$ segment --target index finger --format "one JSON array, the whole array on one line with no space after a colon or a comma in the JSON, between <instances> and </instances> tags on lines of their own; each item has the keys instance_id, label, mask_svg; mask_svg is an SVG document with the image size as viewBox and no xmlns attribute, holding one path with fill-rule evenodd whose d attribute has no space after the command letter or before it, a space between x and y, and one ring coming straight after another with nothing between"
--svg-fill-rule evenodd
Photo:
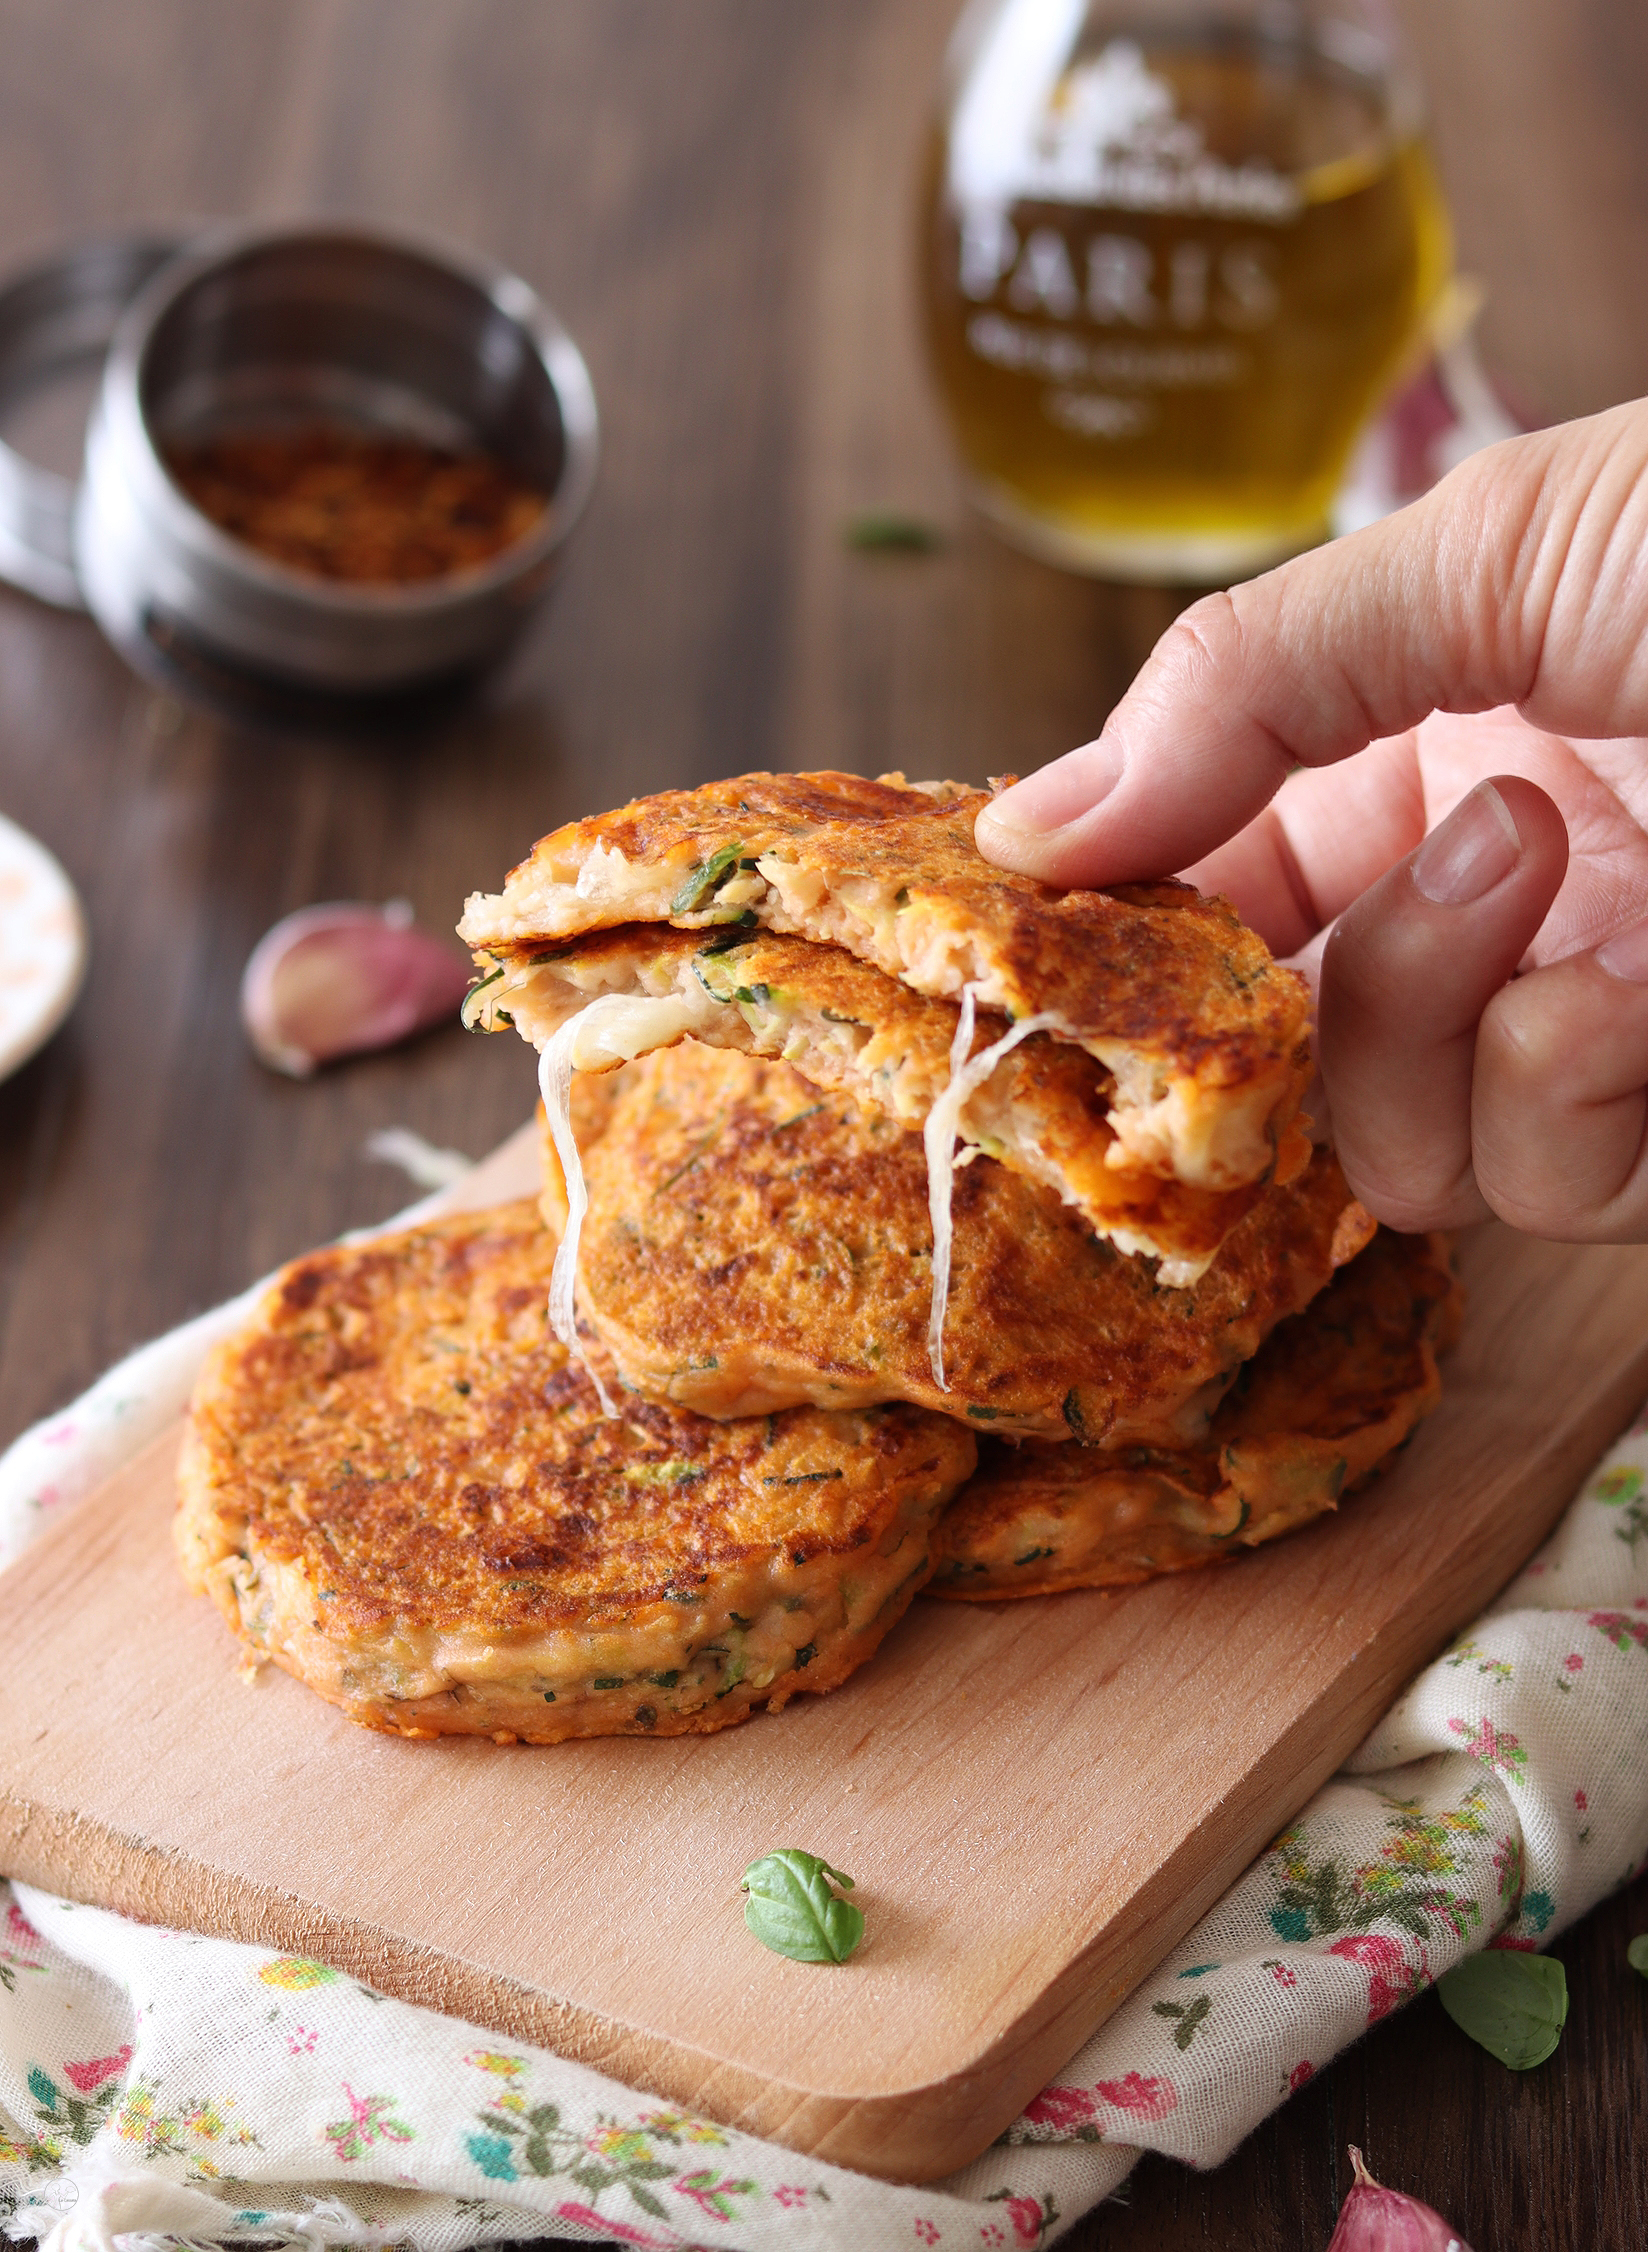
<instances>
[{"instance_id":1,"label":"index finger","mask_svg":"<svg viewBox=\"0 0 1648 2252\"><path fill-rule=\"evenodd\" d=\"M1292 767L1331 765L1439 710L1477 712L1510 702L1549 727L1596 737L1648 729L1648 571L1648 410L1640 404L1486 449L1401 513L1190 608L1170 628L1096 740L1009 789L978 816L977 843L997 864L1062 885L1093 885L1168 874L1202 859L1261 812Z\"/></svg>"}]
</instances>

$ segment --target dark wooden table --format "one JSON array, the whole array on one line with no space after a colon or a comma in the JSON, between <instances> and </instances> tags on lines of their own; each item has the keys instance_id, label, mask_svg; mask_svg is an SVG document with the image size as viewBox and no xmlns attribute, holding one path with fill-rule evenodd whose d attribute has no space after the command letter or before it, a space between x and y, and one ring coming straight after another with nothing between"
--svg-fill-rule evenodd
<instances>
[{"instance_id":1,"label":"dark wooden table","mask_svg":"<svg viewBox=\"0 0 1648 2252\"><path fill-rule=\"evenodd\" d=\"M72 1394L120 1352L320 1238L394 1209L406 1184L361 1152L370 1130L395 1123L479 1155L526 1115L533 1077L521 1044L449 1033L296 1086L259 1070L236 1029L236 981L255 938L283 911L318 898L407 896L440 929L549 825L638 791L761 764L965 775L1029 768L1093 733L1175 605L1168 594L1088 585L1018 558L966 523L914 343L909 284L912 173L953 0L691 0L74 0L0 0L0 267L87 232L196 215L347 214L423 226L484 248L537 283L586 347L603 408L606 453L599 493L543 632L472 706L383 747L260 738L175 708L133 681L88 624L0 594L0 806L55 849L83 891L94 931L90 984L66 1032L0 1092L0 1440ZM1641 2067L1648 1995L1623 1958L1648 1909L1641 1885L1564 1940L1573 2014L1556 2059L1521 2078L1488 2061L1426 1999L1377 2030L1206 2179L1154 2161L1071 2244L1312 2252L1327 2242L1353 2139L1386 2176L1437 2202L1484 2252L1648 2244L1648 2106ZM1487 280L1489 355L1548 416L1581 413L1648 387L1648 15L1636 0L1411 0L1465 265ZM849 553L841 527L856 509L909 509L955 532L931 560Z\"/></svg>"}]
</instances>

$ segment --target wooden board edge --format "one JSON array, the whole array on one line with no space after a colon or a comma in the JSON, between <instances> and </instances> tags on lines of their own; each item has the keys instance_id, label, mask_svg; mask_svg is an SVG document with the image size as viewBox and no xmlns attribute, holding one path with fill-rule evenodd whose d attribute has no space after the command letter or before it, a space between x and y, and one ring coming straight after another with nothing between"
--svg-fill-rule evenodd
<instances>
[{"instance_id":1,"label":"wooden board edge","mask_svg":"<svg viewBox=\"0 0 1648 2252\"><path fill-rule=\"evenodd\" d=\"M25 1884L156 1927L198 1930L200 1899L211 1899L210 1936L320 1960L373 1991L487 2032L537 2045L645 2094L653 2094L804 2154L900 2184L931 2180L967 2164L999 2131L999 2076L985 2063L944 2082L871 2099L825 2096L755 2074L673 2039L620 2023L434 1948L390 1936L354 1918L315 1908L293 1895L225 1874L193 1857L44 1806L0 1784L0 1856L8 1875ZM912 2116L931 2123L917 2155L908 2132ZM956 2097L972 2098L958 2133ZM885 2153L896 2143L900 2162L895 2169Z\"/></svg>"}]
</instances>

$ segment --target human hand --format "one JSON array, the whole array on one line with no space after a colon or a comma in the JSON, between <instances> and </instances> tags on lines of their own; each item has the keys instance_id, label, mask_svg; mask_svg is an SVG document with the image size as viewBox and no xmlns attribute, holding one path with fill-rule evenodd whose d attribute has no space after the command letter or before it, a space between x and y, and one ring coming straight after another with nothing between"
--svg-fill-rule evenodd
<instances>
[{"instance_id":1,"label":"human hand","mask_svg":"<svg viewBox=\"0 0 1648 2252\"><path fill-rule=\"evenodd\" d=\"M1648 402L1488 449L1402 514L1189 609L1167 633L1098 739L1009 790L979 817L978 841L987 858L1056 883L1104 884L1184 869L1202 888L1224 890L1278 953L1320 974L1318 1054L1341 1162L1369 1210L1402 1229L1455 1225L1495 1212L1529 1232L1572 1240L1648 1239Z\"/></svg>"}]
</instances>

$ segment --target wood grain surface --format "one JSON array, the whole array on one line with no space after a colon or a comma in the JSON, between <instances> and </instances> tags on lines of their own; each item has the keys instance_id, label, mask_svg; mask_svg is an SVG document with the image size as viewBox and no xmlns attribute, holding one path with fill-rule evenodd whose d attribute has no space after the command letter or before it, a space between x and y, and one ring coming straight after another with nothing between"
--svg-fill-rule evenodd
<instances>
[{"instance_id":1,"label":"wood grain surface","mask_svg":"<svg viewBox=\"0 0 1648 2252\"><path fill-rule=\"evenodd\" d=\"M811 9L750 0L393 0L0 1L0 265L88 232L192 215L333 212L434 227L516 265L559 307L588 353L605 417L603 479L544 630L472 708L378 751L252 737L154 701L80 622L0 594L0 806L57 850L87 898L95 947L89 988L64 1035L0 1093L0 1439L68 1397L121 1351L313 1241L391 1210L404 1186L361 1154L369 1130L396 1122L477 1153L514 1125L530 1100L530 1063L514 1042L445 1034L297 1088L260 1072L238 1041L234 988L250 945L279 912L320 897L407 895L436 929L547 825L629 792L763 763L982 773L1032 765L1093 733L1175 605L1169 594L1088 586L1011 555L965 524L914 346L907 283L911 180L952 0L839 0ZM1347 2180L1346 2140L1452 2213L1477 2246L1635 2247L1648 2242L1642 1988L1623 1968L1624 1937L1648 1921L1648 1886L1637 1886L1562 1941L1574 2007L1558 2057L1531 2076L1509 2077L1423 2000L1382 2025L1207 2178L1147 2161L1122 2208L1092 2216L1071 2244L1317 2252ZM1636 0L1410 0L1464 263L1489 283L1488 351L1544 414L1575 414L1648 389L1648 15ZM843 516L880 505L920 510L956 533L932 560L849 554Z\"/></svg>"},{"instance_id":2,"label":"wood grain surface","mask_svg":"<svg viewBox=\"0 0 1648 2252\"><path fill-rule=\"evenodd\" d=\"M1440 1409L1388 1477L1332 1518L1222 1569L1167 1577L1134 1590L961 1607L920 1602L874 1661L840 1692L712 1737L501 1748L483 1740L413 1744L360 1729L273 1668L234 1694L237 1649L213 1607L186 1594L169 1544L177 1432L159 1440L0 1580L0 1868L71 1897L165 1923L316 1954L382 1990L557 2051L806 2153L907 2182L947 2174L981 2153L1359 1742L1402 1684L1521 1565L1648 1385L1648 1248L1551 1247L1492 1226L1466 1245L1467 1324ZM849 1972L826 1979L759 1950L744 1932L736 1887L742 1867L778 1841L821 1838L853 1870L869 1933ZM484 1181L465 1184L464 1204L531 1184L530 1135ZM258 1777L256 1792L223 1789L234 1773Z\"/></svg>"}]
</instances>

